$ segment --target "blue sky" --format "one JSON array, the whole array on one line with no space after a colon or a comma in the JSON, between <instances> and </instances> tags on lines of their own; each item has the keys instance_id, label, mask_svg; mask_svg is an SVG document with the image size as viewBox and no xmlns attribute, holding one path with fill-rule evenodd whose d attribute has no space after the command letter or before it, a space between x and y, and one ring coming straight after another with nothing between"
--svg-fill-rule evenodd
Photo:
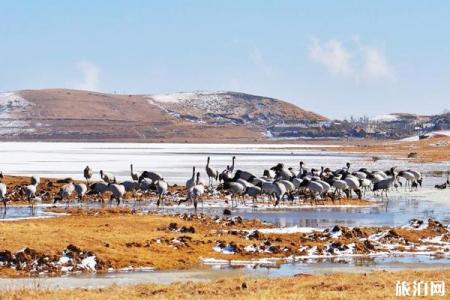
<instances>
[{"instance_id":1,"label":"blue sky","mask_svg":"<svg viewBox=\"0 0 450 300\"><path fill-rule=\"evenodd\" d=\"M5 91L23 89L60 87L90 89L107 92L150 93L201 90L233 90L274 97L289 101L307 109L335 118L366 115L371 116L392 112L437 113L450 108L450 2L446 1L159 1L0 1L0 90Z\"/></svg>"}]
</instances>

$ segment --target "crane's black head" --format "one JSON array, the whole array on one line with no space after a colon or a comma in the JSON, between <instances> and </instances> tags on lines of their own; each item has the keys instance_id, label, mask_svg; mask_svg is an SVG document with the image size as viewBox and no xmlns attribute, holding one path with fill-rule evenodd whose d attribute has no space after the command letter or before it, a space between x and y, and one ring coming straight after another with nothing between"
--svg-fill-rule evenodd
<instances>
[{"instance_id":1,"label":"crane's black head","mask_svg":"<svg viewBox=\"0 0 450 300\"><path fill-rule=\"evenodd\" d=\"M348 162L346 163L347 169L349 169L351 165L350 162Z\"/></svg>"},{"instance_id":2,"label":"crane's black head","mask_svg":"<svg viewBox=\"0 0 450 300\"><path fill-rule=\"evenodd\" d=\"M283 169L284 165L282 163L278 163L277 165L269 169L276 171L280 171L279 170Z\"/></svg>"}]
</instances>

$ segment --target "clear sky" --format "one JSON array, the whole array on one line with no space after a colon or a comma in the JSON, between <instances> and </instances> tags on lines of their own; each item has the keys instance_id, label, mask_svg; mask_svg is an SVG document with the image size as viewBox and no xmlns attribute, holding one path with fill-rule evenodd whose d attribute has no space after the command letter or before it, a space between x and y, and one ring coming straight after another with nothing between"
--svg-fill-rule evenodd
<instances>
[{"instance_id":1,"label":"clear sky","mask_svg":"<svg viewBox=\"0 0 450 300\"><path fill-rule=\"evenodd\" d=\"M0 0L0 91L6 91L22 89L60 87L89 89L107 92L150 93L201 90L233 90L279 98L333 118L367 115L371 116L392 112L437 113L450 108L450 1L186 1L57 1L10 1Z\"/></svg>"}]
</instances>

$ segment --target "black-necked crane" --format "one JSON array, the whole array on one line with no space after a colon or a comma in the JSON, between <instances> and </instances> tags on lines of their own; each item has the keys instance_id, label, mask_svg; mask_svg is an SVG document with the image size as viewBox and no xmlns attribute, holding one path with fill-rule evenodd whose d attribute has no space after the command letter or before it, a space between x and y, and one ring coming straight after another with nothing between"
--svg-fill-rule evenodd
<instances>
[{"instance_id":1,"label":"black-necked crane","mask_svg":"<svg viewBox=\"0 0 450 300\"><path fill-rule=\"evenodd\" d=\"M243 196L246 189L246 186L241 182L234 182L230 181L232 182L225 182L223 183L221 188L228 193L231 194L231 206L234 207L233 203L235 202L237 207L237 200L238 196Z\"/></svg>"},{"instance_id":2,"label":"black-necked crane","mask_svg":"<svg viewBox=\"0 0 450 300\"><path fill-rule=\"evenodd\" d=\"M158 195L157 205L159 208L160 202L161 204L164 199L164 197L168 191L168 186L167 181L166 183L162 177L161 179L156 181L155 183L156 191Z\"/></svg>"},{"instance_id":3,"label":"black-necked crane","mask_svg":"<svg viewBox=\"0 0 450 300\"><path fill-rule=\"evenodd\" d=\"M87 165L84 170L83 172L84 174L84 178L86 179L86 183L89 187L89 182L93 175L93 171L92 170L89 166L90 165Z\"/></svg>"},{"instance_id":4,"label":"black-necked crane","mask_svg":"<svg viewBox=\"0 0 450 300\"><path fill-rule=\"evenodd\" d=\"M252 203L254 207L256 206L257 202L257 197L262 194L262 190L259 186L251 185L253 186L248 186L245 191L244 194L249 196L252 197Z\"/></svg>"},{"instance_id":5,"label":"black-necked crane","mask_svg":"<svg viewBox=\"0 0 450 300\"><path fill-rule=\"evenodd\" d=\"M211 168L210 163L210 158L208 155L207 162L205 169L209 180L209 185L211 188L212 184L212 180L218 180L219 173L218 172L218 171Z\"/></svg>"},{"instance_id":6,"label":"black-necked crane","mask_svg":"<svg viewBox=\"0 0 450 300\"><path fill-rule=\"evenodd\" d=\"M0 172L0 199L3 203L3 205L6 211L7 195L7 187L3 180L4 177L2 172Z\"/></svg>"},{"instance_id":7,"label":"black-necked crane","mask_svg":"<svg viewBox=\"0 0 450 300\"><path fill-rule=\"evenodd\" d=\"M79 183L75 184L75 191L77 195L78 201L80 203L84 202L83 201L83 199L87 192L87 186L83 183Z\"/></svg>"},{"instance_id":8,"label":"black-necked crane","mask_svg":"<svg viewBox=\"0 0 450 300\"><path fill-rule=\"evenodd\" d=\"M159 174L155 172L149 171L143 171L139 177L138 180L140 182L145 178L149 179L153 182L157 182L155 181L162 179L162 176Z\"/></svg>"},{"instance_id":9,"label":"black-necked crane","mask_svg":"<svg viewBox=\"0 0 450 300\"><path fill-rule=\"evenodd\" d=\"M88 189L87 195L95 195L99 197L102 205L104 204L103 194L108 190L108 183L104 182L95 182L89 186L89 191Z\"/></svg>"},{"instance_id":10,"label":"black-necked crane","mask_svg":"<svg viewBox=\"0 0 450 300\"><path fill-rule=\"evenodd\" d=\"M233 173L235 168L235 162L236 158L234 155L232 158L232 163L231 165L228 169L230 173Z\"/></svg>"},{"instance_id":11,"label":"black-necked crane","mask_svg":"<svg viewBox=\"0 0 450 300\"><path fill-rule=\"evenodd\" d=\"M58 194L59 197L55 197L54 199L54 203L58 202L56 201L61 201L62 203L65 199L66 203L66 207L69 207L70 199L71 195L75 192L75 187L72 181L70 181L70 182L62 186L59 191Z\"/></svg>"},{"instance_id":12,"label":"black-necked crane","mask_svg":"<svg viewBox=\"0 0 450 300\"><path fill-rule=\"evenodd\" d=\"M436 183L435 188L439 189L443 190L441 189L445 189L450 186L450 181L448 176L447 175L447 179L445 183L441 184L437 184Z\"/></svg>"},{"instance_id":13,"label":"black-necked crane","mask_svg":"<svg viewBox=\"0 0 450 300\"><path fill-rule=\"evenodd\" d=\"M205 192L205 186L201 183L200 182L200 172L197 172L196 177L197 177L196 184L189 189L187 193L187 197L184 199L179 200L178 205L179 205L184 202L191 200L193 201L195 212L197 212L197 207L199 198L201 201L202 196ZM203 202L202 200L202 204L203 206Z\"/></svg>"},{"instance_id":14,"label":"black-necked crane","mask_svg":"<svg viewBox=\"0 0 450 300\"><path fill-rule=\"evenodd\" d=\"M100 175L102 180L106 183L116 183L116 179L115 176L110 173L107 173L102 170L100 170Z\"/></svg>"},{"instance_id":15,"label":"black-necked crane","mask_svg":"<svg viewBox=\"0 0 450 300\"><path fill-rule=\"evenodd\" d=\"M399 177L404 178L406 182L405 185L405 190L409 187L411 191L412 187L412 184L416 181L416 177L412 172L401 170L403 171L398 172L397 177Z\"/></svg>"},{"instance_id":16,"label":"black-necked crane","mask_svg":"<svg viewBox=\"0 0 450 300\"><path fill-rule=\"evenodd\" d=\"M393 166L390 171L392 175L382 180L375 183L374 184L373 191L375 192L379 190L381 190L381 197L383 194L383 190L385 193L386 197L388 197L388 192L391 188L396 180L397 172L396 174L395 169Z\"/></svg>"},{"instance_id":17,"label":"black-necked crane","mask_svg":"<svg viewBox=\"0 0 450 300\"><path fill-rule=\"evenodd\" d=\"M195 173L196 169L194 165L191 178L189 178L186 182L186 189L188 190L193 186L197 183L196 182Z\"/></svg>"},{"instance_id":18,"label":"black-necked crane","mask_svg":"<svg viewBox=\"0 0 450 300\"><path fill-rule=\"evenodd\" d=\"M32 209L33 209L34 205L34 201L36 200L36 196L37 188L40 182L40 178L36 176L32 176L31 179L31 184L26 186L25 186L23 190L27 199L30 204Z\"/></svg>"},{"instance_id":19,"label":"black-necked crane","mask_svg":"<svg viewBox=\"0 0 450 300\"><path fill-rule=\"evenodd\" d=\"M130 174L133 181L137 181L139 180L139 176L138 174L134 172L133 168L133 164L130 164Z\"/></svg>"},{"instance_id":20,"label":"black-necked crane","mask_svg":"<svg viewBox=\"0 0 450 300\"><path fill-rule=\"evenodd\" d=\"M110 205L114 199L117 201L117 206L121 204L119 203L122 201L126 191L125 192L125 188L123 185L115 183L109 183L107 188L108 189L106 190L111 192Z\"/></svg>"}]
</instances>

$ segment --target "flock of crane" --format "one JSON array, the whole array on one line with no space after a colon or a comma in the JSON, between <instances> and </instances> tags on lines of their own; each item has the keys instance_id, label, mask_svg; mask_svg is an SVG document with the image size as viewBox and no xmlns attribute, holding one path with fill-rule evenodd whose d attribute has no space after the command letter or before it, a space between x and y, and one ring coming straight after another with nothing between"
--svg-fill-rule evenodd
<instances>
[{"instance_id":1,"label":"flock of crane","mask_svg":"<svg viewBox=\"0 0 450 300\"><path fill-rule=\"evenodd\" d=\"M196 211L199 201L203 202L203 196L220 193L230 195L232 207L237 206L239 200L245 205L245 197L251 197L253 206L258 204L258 199L265 198L276 206L282 201L299 199L308 200L312 203L328 199L333 200L344 198L352 198L355 194L360 200L368 190L387 197L389 191L403 186L412 190L422 186L423 174L414 170L398 170L395 166L386 171L363 168L353 170L349 162L342 168L333 170L325 167L308 169L301 160L299 164L299 169L296 173L292 167L286 167L283 163L279 163L263 172L262 176L257 176L247 171L239 169L235 170L235 155L230 163L222 173L211 167L209 156L205 167L208 183L202 180L200 173L193 166L192 175L185 183L186 197L177 198L178 205L184 202L192 202ZM135 172L131 163L130 169L131 179L119 182L114 175L100 170L101 181L92 182L94 171L88 166L83 171L86 183L70 180L61 187L53 202L66 201L67 206L75 193L79 203L89 196L104 204L103 194L110 192L110 204L115 200L119 206L127 192L132 194L137 202L147 195L154 192L158 197L156 203L158 208L170 192L168 184L160 174L150 171L144 171L139 174ZM31 184L22 187L22 193L32 207L35 200L40 179L36 176L31 176ZM4 175L0 172L0 198L5 207L8 200L7 187L2 181Z\"/></svg>"}]
</instances>

